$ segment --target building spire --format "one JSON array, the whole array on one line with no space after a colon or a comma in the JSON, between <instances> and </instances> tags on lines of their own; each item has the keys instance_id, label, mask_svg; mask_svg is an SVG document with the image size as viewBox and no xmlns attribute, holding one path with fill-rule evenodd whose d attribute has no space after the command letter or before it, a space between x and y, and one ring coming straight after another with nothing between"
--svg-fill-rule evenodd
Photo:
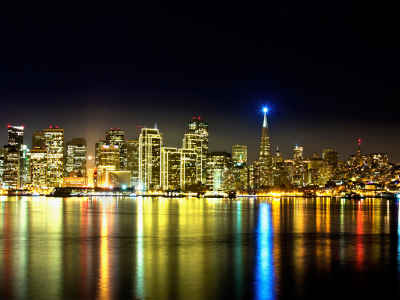
<instances>
[{"instance_id":1,"label":"building spire","mask_svg":"<svg viewBox=\"0 0 400 300\"><path fill-rule=\"evenodd\" d=\"M267 119L266 112L267 114L268 109L266 108L263 109L264 114L263 127L264 128L268 128Z\"/></svg>"}]
</instances>

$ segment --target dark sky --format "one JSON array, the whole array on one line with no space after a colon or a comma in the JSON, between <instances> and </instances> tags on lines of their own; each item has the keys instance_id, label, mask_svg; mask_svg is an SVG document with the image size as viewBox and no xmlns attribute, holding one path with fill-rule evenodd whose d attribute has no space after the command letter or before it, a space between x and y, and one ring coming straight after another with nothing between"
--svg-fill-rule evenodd
<instances>
[{"instance_id":1,"label":"dark sky","mask_svg":"<svg viewBox=\"0 0 400 300\"><path fill-rule=\"evenodd\" d=\"M312 4L272 2L193 4L153 4L146 6L131 4L92 4L39 6L3 1L0 11L0 95L2 110L0 140L6 145L6 125L26 125L26 144L31 145L31 132L57 125L65 130L66 139L83 136L88 140L89 154L94 155L94 142L104 136L108 128L124 128L128 139L137 138L136 125L152 127L155 122L164 136L164 146L180 147L188 123L195 115L209 122L210 151L229 151L235 143L249 146L249 160L257 159L262 123L261 107L265 104L270 106L269 124L271 145L274 151L278 145L285 158L292 157L294 145L304 146L305 155L321 154L323 147L338 150L341 161L357 151L357 139L363 139L363 152L388 152L390 162L400 163L399 80L399 28L400 2L321 2Z\"/></svg>"}]
</instances>

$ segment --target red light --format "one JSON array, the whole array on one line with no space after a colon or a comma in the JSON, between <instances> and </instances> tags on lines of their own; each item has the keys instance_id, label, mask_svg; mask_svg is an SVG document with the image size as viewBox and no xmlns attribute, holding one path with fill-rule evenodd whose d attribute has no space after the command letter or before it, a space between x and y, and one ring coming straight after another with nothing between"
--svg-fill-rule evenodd
<instances>
[{"instance_id":1,"label":"red light","mask_svg":"<svg viewBox=\"0 0 400 300\"><path fill-rule=\"evenodd\" d=\"M52 126L49 127L52 128Z\"/></svg>"},{"instance_id":2,"label":"red light","mask_svg":"<svg viewBox=\"0 0 400 300\"><path fill-rule=\"evenodd\" d=\"M10 125L7 126L10 127Z\"/></svg>"},{"instance_id":3,"label":"red light","mask_svg":"<svg viewBox=\"0 0 400 300\"><path fill-rule=\"evenodd\" d=\"M357 140L360 142L361 142L361 139Z\"/></svg>"},{"instance_id":4,"label":"red light","mask_svg":"<svg viewBox=\"0 0 400 300\"><path fill-rule=\"evenodd\" d=\"M197 118L200 119L200 117Z\"/></svg>"},{"instance_id":5,"label":"red light","mask_svg":"<svg viewBox=\"0 0 400 300\"><path fill-rule=\"evenodd\" d=\"M58 126L55 127L58 128Z\"/></svg>"},{"instance_id":6,"label":"red light","mask_svg":"<svg viewBox=\"0 0 400 300\"><path fill-rule=\"evenodd\" d=\"M195 119L195 117L192 118Z\"/></svg>"}]
</instances>

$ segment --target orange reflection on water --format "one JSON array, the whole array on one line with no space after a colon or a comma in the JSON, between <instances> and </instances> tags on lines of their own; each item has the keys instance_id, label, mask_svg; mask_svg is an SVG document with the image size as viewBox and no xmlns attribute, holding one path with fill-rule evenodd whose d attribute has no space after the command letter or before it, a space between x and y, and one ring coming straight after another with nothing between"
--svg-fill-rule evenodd
<instances>
[{"instance_id":1,"label":"orange reflection on water","mask_svg":"<svg viewBox=\"0 0 400 300\"><path fill-rule=\"evenodd\" d=\"M100 257L100 266L99 291L100 299L110 299L109 268L109 252L108 254L109 249L108 230L107 215L107 211L106 200L101 203L102 207L101 208L101 234Z\"/></svg>"}]
</instances>

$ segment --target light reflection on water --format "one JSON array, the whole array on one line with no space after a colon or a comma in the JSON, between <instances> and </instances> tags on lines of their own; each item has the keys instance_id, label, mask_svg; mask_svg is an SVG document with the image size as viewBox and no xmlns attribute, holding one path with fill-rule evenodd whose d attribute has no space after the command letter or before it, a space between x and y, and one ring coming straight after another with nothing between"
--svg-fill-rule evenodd
<instances>
[{"instance_id":1,"label":"light reflection on water","mask_svg":"<svg viewBox=\"0 0 400 300\"><path fill-rule=\"evenodd\" d=\"M377 199L349 200L286 198L279 200L269 198L248 199L147 198L101 197L89 198L0 197L0 298L21 299L25 298L40 299L101 299L118 298L141 299L251 299L306 298L317 295L327 298L340 297L345 289L347 296L380 296L383 286L386 294L400 296L400 212L397 202Z\"/></svg>"}]
</instances>

